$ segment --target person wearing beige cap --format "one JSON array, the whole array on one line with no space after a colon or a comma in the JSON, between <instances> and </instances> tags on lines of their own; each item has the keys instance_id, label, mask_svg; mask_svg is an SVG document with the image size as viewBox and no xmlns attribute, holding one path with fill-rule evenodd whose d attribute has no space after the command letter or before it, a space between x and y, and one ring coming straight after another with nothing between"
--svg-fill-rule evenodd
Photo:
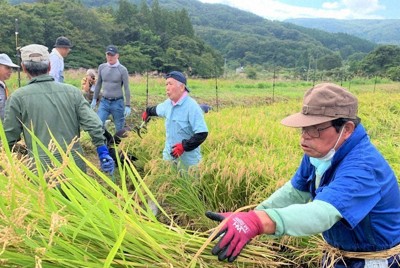
<instances>
[{"instance_id":1,"label":"person wearing beige cap","mask_svg":"<svg viewBox=\"0 0 400 268\"><path fill-rule=\"evenodd\" d=\"M257 235L266 234L277 236L307 236L322 233L325 243L321 267L351 268L366 267L400 267L400 194L397 179L392 169L384 158L371 142L358 116L358 99L346 89L331 83L322 83L308 90L305 95L301 112L288 116L281 121L282 125L301 129L300 145L304 152L300 167L289 181L253 210L247 212L227 213L206 212L206 216L217 221L224 221L220 232L214 237L222 236L212 250L213 255L218 255L219 260L234 261L248 242Z\"/></svg>"},{"instance_id":2,"label":"person wearing beige cap","mask_svg":"<svg viewBox=\"0 0 400 268\"><path fill-rule=\"evenodd\" d=\"M4 110L6 101L9 93L5 83L5 81L9 79L12 73L12 68L19 68L19 66L13 63L9 56L6 54L2 53L1 55L0 53L0 118L3 122L4 118Z\"/></svg>"},{"instance_id":3,"label":"person wearing beige cap","mask_svg":"<svg viewBox=\"0 0 400 268\"><path fill-rule=\"evenodd\" d=\"M101 121L84 98L79 89L71 85L56 82L49 74L50 66L48 48L42 45L33 44L20 48L21 56L21 67L30 80L27 85L20 88L11 95L6 103L4 124L4 128L8 143L11 148L19 141L22 133L28 149L32 154L32 138L28 130L32 130L36 137L46 146L51 143L52 136L65 152L67 147L76 137L80 137L81 129L87 131L91 137L93 143L96 147L102 170L111 174L114 170L114 163L105 144L104 130ZM86 168L85 163L78 154L83 154L82 146L79 141L73 145L72 154L77 165L85 172ZM44 167L51 164L49 156L38 146L38 153ZM56 151L53 155L61 161L61 153Z\"/></svg>"}]
</instances>

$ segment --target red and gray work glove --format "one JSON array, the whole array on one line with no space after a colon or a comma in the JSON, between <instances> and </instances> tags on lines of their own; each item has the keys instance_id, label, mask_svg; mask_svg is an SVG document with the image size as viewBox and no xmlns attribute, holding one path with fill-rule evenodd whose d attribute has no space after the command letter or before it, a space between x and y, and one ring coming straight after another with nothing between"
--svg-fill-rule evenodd
<instances>
[{"instance_id":1,"label":"red and gray work glove","mask_svg":"<svg viewBox=\"0 0 400 268\"><path fill-rule=\"evenodd\" d=\"M207 211L205 215L210 219L221 222L226 218L228 218L219 232L215 237L214 240L222 235L219 241L212 250L212 255L218 255L218 259L222 261L226 259L230 262L233 262L238 256L246 244L250 242L251 239L258 235L263 233L263 226L259 218L254 211L233 213L232 212L222 213L218 213Z\"/></svg>"},{"instance_id":2,"label":"red and gray work glove","mask_svg":"<svg viewBox=\"0 0 400 268\"><path fill-rule=\"evenodd\" d=\"M150 117L146 111L145 110L142 114L142 119L144 122L148 122L150 119Z\"/></svg>"},{"instance_id":3,"label":"red and gray work glove","mask_svg":"<svg viewBox=\"0 0 400 268\"><path fill-rule=\"evenodd\" d=\"M183 144L182 143L178 143L176 144L172 147L172 151L171 151L170 155L175 158L179 158L184 152Z\"/></svg>"}]
</instances>

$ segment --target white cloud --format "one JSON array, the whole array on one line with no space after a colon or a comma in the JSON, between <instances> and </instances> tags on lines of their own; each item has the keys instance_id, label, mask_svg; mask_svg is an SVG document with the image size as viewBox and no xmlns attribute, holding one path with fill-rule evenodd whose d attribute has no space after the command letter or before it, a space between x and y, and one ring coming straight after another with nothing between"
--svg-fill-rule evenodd
<instances>
[{"instance_id":1,"label":"white cloud","mask_svg":"<svg viewBox=\"0 0 400 268\"><path fill-rule=\"evenodd\" d=\"M325 9L335 9L339 8L340 4L337 2L325 2L322 4L322 8Z\"/></svg>"},{"instance_id":2,"label":"white cloud","mask_svg":"<svg viewBox=\"0 0 400 268\"><path fill-rule=\"evenodd\" d=\"M360 13L365 15L384 9L384 8L385 7L380 5L378 0L342 0L343 3L346 8L350 10L350 12L355 14Z\"/></svg>"},{"instance_id":3,"label":"white cloud","mask_svg":"<svg viewBox=\"0 0 400 268\"><path fill-rule=\"evenodd\" d=\"M271 20L284 20L290 18L325 18L348 19L379 19L380 17L373 14L373 12L383 9L384 7L380 5L378 0L340 0L332 2L324 2L320 8L307 7L303 7L281 3L279 0L250 0L246 1L240 0L200 0L201 2L208 3L222 3L239 9L248 11Z\"/></svg>"},{"instance_id":4,"label":"white cloud","mask_svg":"<svg viewBox=\"0 0 400 268\"><path fill-rule=\"evenodd\" d=\"M285 4L275 0L251 0L247 1L239 0L226 0L222 1L218 1L243 10L249 11L260 16L273 20L282 20L289 17L307 16L305 15L313 12L312 8L301 7ZM219 0L208 0L203 2L216 2Z\"/></svg>"}]
</instances>

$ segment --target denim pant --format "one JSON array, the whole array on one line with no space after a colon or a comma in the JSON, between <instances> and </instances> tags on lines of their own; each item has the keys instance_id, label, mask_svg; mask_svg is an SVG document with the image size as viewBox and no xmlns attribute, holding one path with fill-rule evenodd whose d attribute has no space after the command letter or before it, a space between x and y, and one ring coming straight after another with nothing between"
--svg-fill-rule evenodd
<instances>
[{"instance_id":1,"label":"denim pant","mask_svg":"<svg viewBox=\"0 0 400 268\"><path fill-rule=\"evenodd\" d=\"M110 114L112 115L115 126L115 130L116 132L120 130L124 127L125 123L124 110L125 106L124 105L124 100L123 98L116 100L108 100L103 97L100 102L100 104L97 113L103 124L103 126Z\"/></svg>"}]
</instances>

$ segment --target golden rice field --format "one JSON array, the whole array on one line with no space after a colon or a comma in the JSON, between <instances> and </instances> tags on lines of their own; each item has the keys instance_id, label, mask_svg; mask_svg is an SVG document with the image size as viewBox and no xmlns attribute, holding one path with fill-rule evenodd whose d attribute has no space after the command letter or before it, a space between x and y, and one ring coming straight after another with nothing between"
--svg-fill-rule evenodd
<instances>
[{"instance_id":1,"label":"golden rice field","mask_svg":"<svg viewBox=\"0 0 400 268\"><path fill-rule=\"evenodd\" d=\"M310 83L279 81L272 92L271 81L252 81L244 79L229 80L188 80L193 96L201 102L209 103L215 109L205 115L210 134L202 147L203 161L197 170L180 176L161 159L165 133L163 119L151 120L142 140L133 132L121 143L120 149L135 155L139 160L119 166L113 177L99 171L95 151L86 133L82 137L89 169L87 175L81 172L66 152L61 163L54 159L55 168L46 172L36 165L38 159L25 159L3 147L0 152L0 267L318 267L322 242L320 236L298 238L261 236L251 242L234 263L219 262L210 252L214 242L210 242L210 235L217 225L204 216L204 211L228 211L255 206L291 178L301 159L302 152L298 144L299 131L281 126L279 121L287 115L299 111L303 92L310 87ZM375 85L369 81L351 81L350 90L357 95L360 103L359 114L372 140L395 170L400 175L400 84L382 80ZM133 106L138 110L129 120L129 124L137 124L146 102L146 77L132 77L131 86ZM148 103L153 106L165 98L162 78L151 78L148 82L149 96ZM148 205L149 200L156 202L161 211L157 216L153 215ZM69 82L78 85L81 75L69 72ZM216 108L216 81L219 99L218 112ZM68 200L57 190L59 183ZM0 124L0 139L4 141L4 132ZM56 144L47 150L50 156Z\"/></svg>"}]
</instances>

